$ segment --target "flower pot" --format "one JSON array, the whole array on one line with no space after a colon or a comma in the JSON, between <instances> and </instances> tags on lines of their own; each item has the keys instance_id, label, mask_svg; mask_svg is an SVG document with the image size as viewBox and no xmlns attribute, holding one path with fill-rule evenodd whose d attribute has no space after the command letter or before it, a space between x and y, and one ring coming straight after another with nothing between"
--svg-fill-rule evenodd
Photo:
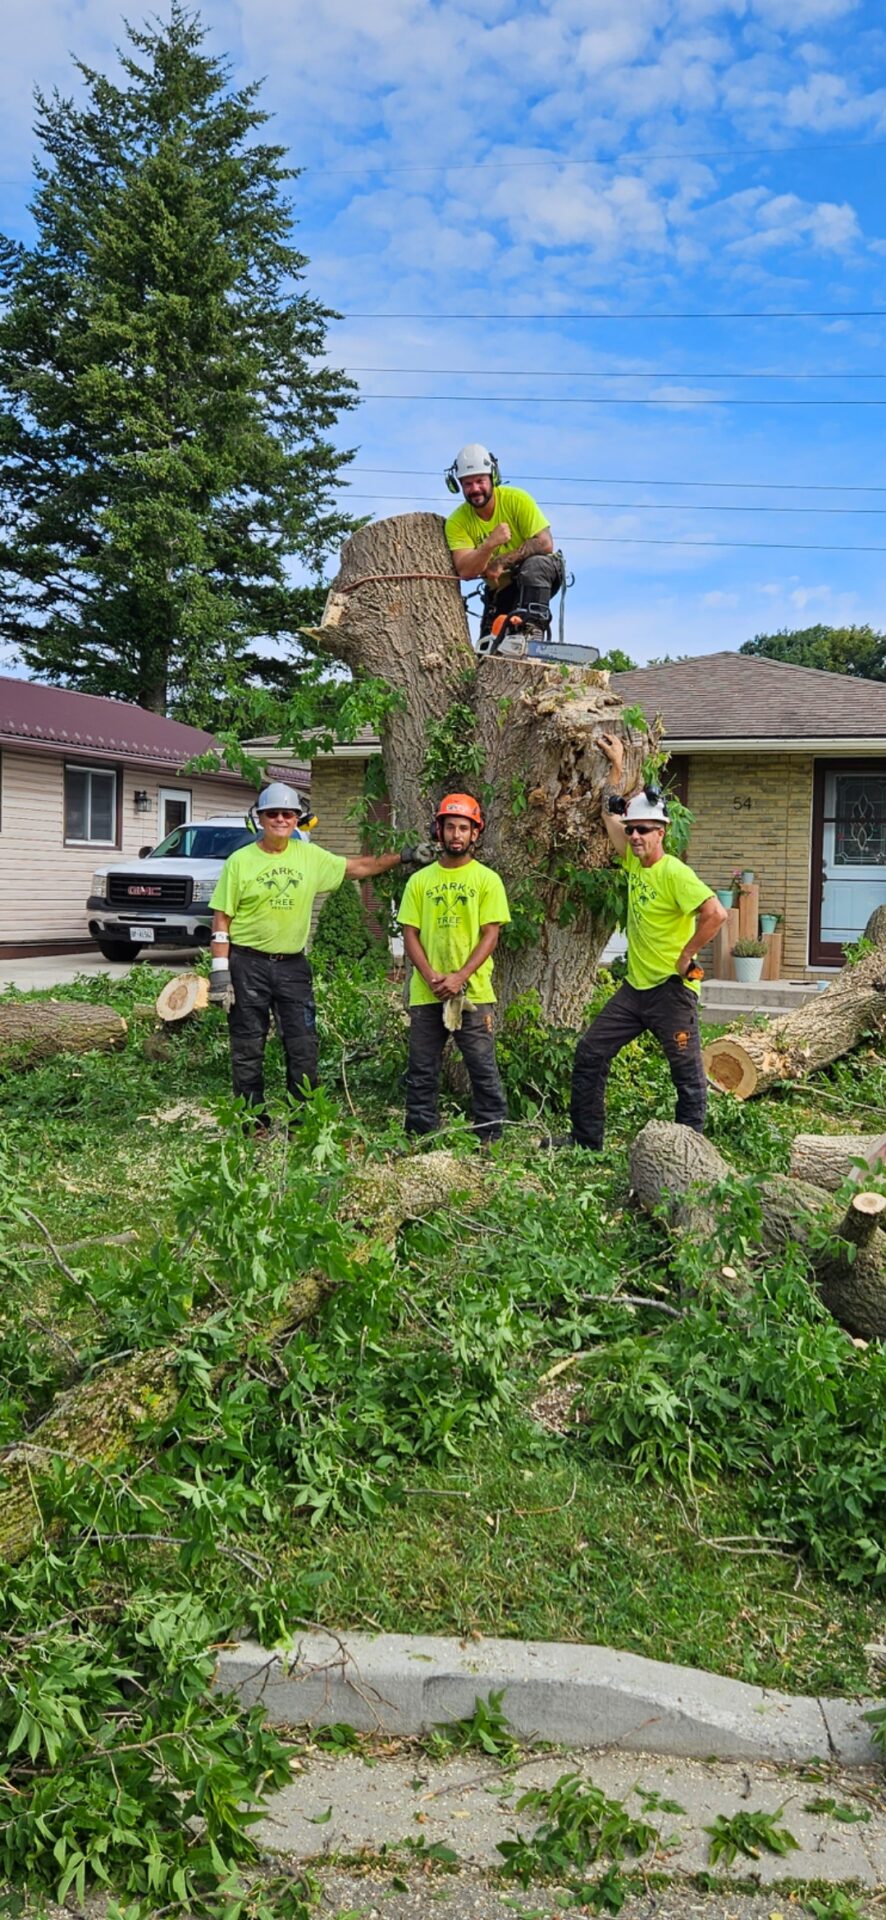
<instances>
[{"instance_id":1,"label":"flower pot","mask_svg":"<svg viewBox=\"0 0 886 1920\"><path fill-rule=\"evenodd\" d=\"M764 965L764 956L749 956L745 957L733 956L733 962L736 980L741 983L749 984L761 981Z\"/></svg>"},{"instance_id":2,"label":"flower pot","mask_svg":"<svg viewBox=\"0 0 886 1920\"><path fill-rule=\"evenodd\" d=\"M740 873L740 881L743 886L750 886L754 881L755 875L754 870L742 870Z\"/></svg>"},{"instance_id":3,"label":"flower pot","mask_svg":"<svg viewBox=\"0 0 886 1920\"><path fill-rule=\"evenodd\" d=\"M775 914L761 912L760 916L760 929L762 935L771 935L775 933L777 929L779 915Z\"/></svg>"},{"instance_id":4,"label":"flower pot","mask_svg":"<svg viewBox=\"0 0 886 1920\"><path fill-rule=\"evenodd\" d=\"M716 898L725 908L731 909L733 902L733 892L731 888L726 889L716 889Z\"/></svg>"}]
</instances>

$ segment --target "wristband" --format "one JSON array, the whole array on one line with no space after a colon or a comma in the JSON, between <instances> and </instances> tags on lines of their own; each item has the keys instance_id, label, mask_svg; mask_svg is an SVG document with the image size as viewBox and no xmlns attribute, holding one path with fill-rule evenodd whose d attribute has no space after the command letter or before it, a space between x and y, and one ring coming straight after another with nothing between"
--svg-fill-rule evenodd
<instances>
[{"instance_id":1,"label":"wristband","mask_svg":"<svg viewBox=\"0 0 886 1920\"><path fill-rule=\"evenodd\" d=\"M211 936L211 941L215 941L222 942L226 944L230 944L230 937L228 933L219 931L220 932L213 932Z\"/></svg>"}]
</instances>

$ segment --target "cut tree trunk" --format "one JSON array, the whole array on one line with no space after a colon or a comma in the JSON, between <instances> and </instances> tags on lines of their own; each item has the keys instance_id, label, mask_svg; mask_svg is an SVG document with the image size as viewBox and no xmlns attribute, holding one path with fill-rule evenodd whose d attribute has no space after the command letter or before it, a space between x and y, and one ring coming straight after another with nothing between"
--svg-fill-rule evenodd
<instances>
[{"instance_id":1,"label":"cut tree trunk","mask_svg":"<svg viewBox=\"0 0 886 1920\"><path fill-rule=\"evenodd\" d=\"M743 1100L762 1093L779 1081L795 1081L849 1053L866 1033L880 1028L886 1019L886 944L875 944L875 950L854 966L846 966L828 987L794 1012L760 1030L737 1031L707 1043L702 1052L707 1076L717 1088ZM866 937L886 940L886 913L879 908L868 923Z\"/></svg>"},{"instance_id":2,"label":"cut tree trunk","mask_svg":"<svg viewBox=\"0 0 886 1920\"><path fill-rule=\"evenodd\" d=\"M205 977L194 973L179 974L163 988L157 998L154 1011L159 1019L166 1025L179 1023L191 1017L196 1012L201 1011L208 1005L209 983Z\"/></svg>"},{"instance_id":3,"label":"cut tree trunk","mask_svg":"<svg viewBox=\"0 0 886 1920\"><path fill-rule=\"evenodd\" d=\"M852 1163L863 1160L869 1170L876 1172L886 1171L886 1133L878 1135L834 1135L798 1134L793 1141L789 1169L792 1176L832 1191L841 1186L850 1175L858 1186L863 1180L863 1170Z\"/></svg>"},{"instance_id":4,"label":"cut tree trunk","mask_svg":"<svg viewBox=\"0 0 886 1920\"><path fill-rule=\"evenodd\" d=\"M82 1053L95 1050L109 1052L123 1045L127 1034L127 1022L110 1007L85 1003L46 1001L20 1001L0 1005L0 1069L16 1069L31 1066L62 1053Z\"/></svg>"},{"instance_id":5,"label":"cut tree trunk","mask_svg":"<svg viewBox=\"0 0 886 1920\"><path fill-rule=\"evenodd\" d=\"M0 1560L18 1562L45 1531L40 1506L40 1487L60 1459L72 1466L92 1467L101 1478L136 1445L146 1428L152 1432L174 1412L180 1393L178 1371L181 1350L194 1338L197 1319L183 1333L180 1345L137 1354L115 1366L106 1367L56 1398L51 1409L26 1439L0 1452ZM402 1222L451 1203L454 1193L477 1195L482 1185L482 1170L447 1152L437 1150L375 1169L359 1178L341 1209L341 1218L366 1229L365 1257L379 1241L390 1244ZM265 1326L243 1329L244 1348L258 1333L276 1341L316 1312L330 1285L325 1276L321 1273L301 1275ZM363 1249L358 1248L354 1258L359 1265Z\"/></svg>"},{"instance_id":6,"label":"cut tree trunk","mask_svg":"<svg viewBox=\"0 0 886 1920\"><path fill-rule=\"evenodd\" d=\"M754 1179L753 1190L762 1208L762 1244L769 1252L780 1252L792 1241L806 1249L812 1280L829 1311L852 1334L868 1340L886 1340L886 1236L879 1229L880 1216L886 1211L886 1199L871 1193L857 1193L844 1214L821 1188L781 1175L762 1181ZM716 1238L719 1208L710 1188L736 1172L704 1138L675 1123L655 1121L643 1128L631 1147L630 1170L632 1193L647 1212L664 1208L676 1229L710 1242ZM829 1234L825 1248L820 1247L822 1227ZM842 1250L837 1242L848 1242L854 1251Z\"/></svg>"},{"instance_id":7,"label":"cut tree trunk","mask_svg":"<svg viewBox=\"0 0 886 1920\"><path fill-rule=\"evenodd\" d=\"M496 992L503 1003L532 987L538 992L547 1020L576 1028L593 987L599 955L612 929L612 913L586 904L586 876L611 864L611 850L602 819L602 795L611 782L611 768L597 744L601 731L615 731L625 744L625 786L633 789L655 739L646 729L626 726L622 701L609 689L607 672L498 657L478 661L470 642L464 607L439 515L414 514L365 526L347 542L317 638L354 670L379 676L404 697L404 704L387 716L382 729L382 752L396 830L425 837L429 817L445 790L467 791L484 800L488 823L478 857L501 873L512 904L531 933L521 945L504 938L496 955ZM442 750L443 722L450 751Z\"/></svg>"}]
</instances>

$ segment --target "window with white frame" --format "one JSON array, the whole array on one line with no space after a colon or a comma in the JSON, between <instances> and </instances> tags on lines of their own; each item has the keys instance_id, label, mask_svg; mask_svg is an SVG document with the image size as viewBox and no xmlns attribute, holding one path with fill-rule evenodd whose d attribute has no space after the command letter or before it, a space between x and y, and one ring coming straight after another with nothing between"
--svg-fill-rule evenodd
<instances>
[{"instance_id":1,"label":"window with white frame","mask_svg":"<svg viewBox=\"0 0 886 1920\"><path fill-rule=\"evenodd\" d=\"M117 845L117 771L78 765L65 765L64 781L65 843Z\"/></svg>"}]
</instances>

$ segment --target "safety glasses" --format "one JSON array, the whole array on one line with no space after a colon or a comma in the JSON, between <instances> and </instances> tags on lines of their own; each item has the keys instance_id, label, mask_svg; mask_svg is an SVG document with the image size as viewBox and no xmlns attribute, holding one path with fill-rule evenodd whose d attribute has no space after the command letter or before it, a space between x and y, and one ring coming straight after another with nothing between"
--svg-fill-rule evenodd
<instances>
[{"instance_id":1,"label":"safety glasses","mask_svg":"<svg viewBox=\"0 0 886 1920\"><path fill-rule=\"evenodd\" d=\"M650 833L660 830L658 826L654 824L644 824L633 823L625 825L624 831L626 835L634 835L645 836Z\"/></svg>"},{"instance_id":2,"label":"safety glasses","mask_svg":"<svg viewBox=\"0 0 886 1920\"><path fill-rule=\"evenodd\" d=\"M267 818L275 818L287 820L296 820L296 814L294 810L272 808L263 810Z\"/></svg>"}]
</instances>

